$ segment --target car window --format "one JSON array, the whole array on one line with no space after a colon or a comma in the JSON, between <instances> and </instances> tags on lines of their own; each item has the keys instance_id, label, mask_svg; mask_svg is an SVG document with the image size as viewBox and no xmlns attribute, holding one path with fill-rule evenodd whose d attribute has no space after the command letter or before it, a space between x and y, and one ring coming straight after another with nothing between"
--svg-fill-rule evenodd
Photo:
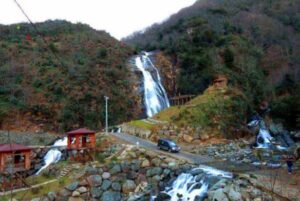
<instances>
[{"instance_id":1,"label":"car window","mask_svg":"<svg viewBox=\"0 0 300 201\"><path fill-rule=\"evenodd\" d=\"M171 141L170 140L169 145L173 147L177 145L173 142Z\"/></svg>"}]
</instances>

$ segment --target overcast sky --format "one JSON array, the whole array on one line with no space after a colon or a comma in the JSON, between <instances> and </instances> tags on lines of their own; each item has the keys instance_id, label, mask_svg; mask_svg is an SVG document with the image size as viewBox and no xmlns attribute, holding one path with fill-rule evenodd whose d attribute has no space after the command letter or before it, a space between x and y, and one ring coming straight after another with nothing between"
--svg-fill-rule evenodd
<instances>
[{"instance_id":1,"label":"overcast sky","mask_svg":"<svg viewBox=\"0 0 300 201\"><path fill-rule=\"evenodd\" d=\"M34 22L39 22L51 19L64 19L74 23L79 22L85 23L98 30L105 30L115 37L119 39L128 35L135 31L140 30L156 22L160 22L181 9L194 3L197 0L17 0L21 4L25 11ZM0 24L11 24L21 22L27 22L25 17L18 8L14 2L14 0L0 0Z\"/></svg>"}]
</instances>

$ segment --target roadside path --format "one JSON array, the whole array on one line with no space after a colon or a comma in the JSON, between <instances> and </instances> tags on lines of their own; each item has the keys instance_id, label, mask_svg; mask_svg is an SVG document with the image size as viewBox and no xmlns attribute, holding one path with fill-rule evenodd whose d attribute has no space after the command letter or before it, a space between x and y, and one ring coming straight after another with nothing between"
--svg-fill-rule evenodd
<instances>
[{"instance_id":1,"label":"roadside path","mask_svg":"<svg viewBox=\"0 0 300 201\"><path fill-rule=\"evenodd\" d=\"M214 167L220 169L224 170L238 173L243 172L251 172L260 169L255 166L247 164L237 163L239 162L233 162L218 160L215 159L210 157L201 155L197 155L182 151L178 153L171 153L166 151L162 151L158 149L156 144L147 140L131 135L123 133L109 133L109 135L112 135L129 143L133 144L137 144L138 141L139 146L143 147L150 150L177 158L186 160L192 163L206 165Z\"/></svg>"}]
</instances>

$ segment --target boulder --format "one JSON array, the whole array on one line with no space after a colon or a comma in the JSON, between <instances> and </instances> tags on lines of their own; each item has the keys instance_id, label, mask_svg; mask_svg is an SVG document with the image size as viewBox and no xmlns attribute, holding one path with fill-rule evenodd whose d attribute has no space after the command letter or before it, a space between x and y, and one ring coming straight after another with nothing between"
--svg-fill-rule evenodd
<instances>
[{"instance_id":1,"label":"boulder","mask_svg":"<svg viewBox=\"0 0 300 201\"><path fill-rule=\"evenodd\" d=\"M110 173L113 174L120 173L121 171L121 166L118 164L114 165L110 170Z\"/></svg>"},{"instance_id":2,"label":"boulder","mask_svg":"<svg viewBox=\"0 0 300 201\"><path fill-rule=\"evenodd\" d=\"M91 190L91 194L93 198L98 198L102 195L103 191L102 192L101 188L97 187L92 187Z\"/></svg>"},{"instance_id":3,"label":"boulder","mask_svg":"<svg viewBox=\"0 0 300 201\"><path fill-rule=\"evenodd\" d=\"M71 192L69 190L63 189L59 191L59 195L62 197L67 197L71 195Z\"/></svg>"},{"instance_id":4,"label":"boulder","mask_svg":"<svg viewBox=\"0 0 300 201\"><path fill-rule=\"evenodd\" d=\"M161 161L159 158L153 158L151 161L151 163L153 166L160 167Z\"/></svg>"},{"instance_id":5,"label":"boulder","mask_svg":"<svg viewBox=\"0 0 300 201\"><path fill-rule=\"evenodd\" d=\"M104 192L101 198L101 201L119 201L121 200L121 196L120 192L117 192L107 191L105 192Z\"/></svg>"},{"instance_id":6,"label":"boulder","mask_svg":"<svg viewBox=\"0 0 300 201\"><path fill-rule=\"evenodd\" d=\"M163 168L157 167L149 169L148 169L146 173L146 176L149 177L162 174L163 170L161 169Z\"/></svg>"},{"instance_id":7,"label":"boulder","mask_svg":"<svg viewBox=\"0 0 300 201\"><path fill-rule=\"evenodd\" d=\"M230 200L237 201L241 201L242 200L242 196L240 192L236 191L233 187L231 188L230 189L228 193L228 197Z\"/></svg>"},{"instance_id":8,"label":"boulder","mask_svg":"<svg viewBox=\"0 0 300 201\"><path fill-rule=\"evenodd\" d=\"M185 142L190 143L193 141L193 137L189 135L185 134L183 134L183 138Z\"/></svg>"},{"instance_id":9,"label":"boulder","mask_svg":"<svg viewBox=\"0 0 300 201\"><path fill-rule=\"evenodd\" d=\"M101 187L102 190L105 191L109 189L111 185L112 182L108 180L103 180Z\"/></svg>"},{"instance_id":10,"label":"boulder","mask_svg":"<svg viewBox=\"0 0 300 201\"><path fill-rule=\"evenodd\" d=\"M99 175L91 175L87 177L87 180L90 186L95 187L100 186L102 183L102 177Z\"/></svg>"},{"instance_id":11,"label":"boulder","mask_svg":"<svg viewBox=\"0 0 300 201\"><path fill-rule=\"evenodd\" d=\"M139 170L141 165L141 161L139 160L134 160L131 165L130 167L132 171L138 171Z\"/></svg>"},{"instance_id":12,"label":"boulder","mask_svg":"<svg viewBox=\"0 0 300 201\"><path fill-rule=\"evenodd\" d=\"M143 160L141 166L143 168L151 166L150 165L150 161L148 159L144 159L146 160Z\"/></svg>"},{"instance_id":13,"label":"boulder","mask_svg":"<svg viewBox=\"0 0 300 201\"><path fill-rule=\"evenodd\" d=\"M80 196L80 192L77 191L73 191L72 196L73 197L79 197Z\"/></svg>"},{"instance_id":14,"label":"boulder","mask_svg":"<svg viewBox=\"0 0 300 201\"><path fill-rule=\"evenodd\" d=\"M209 135L204 133L200 135L200 139L203 141L208 140L209 139Z\"/></svg>"},{"instance_id":15,"label":"boulder","mask_svg":"<svg viewBox=\"0 0 300 201\"><path fill-rule=\"evenodd\" d=\"M171 196L164 192L160 192L159 194L158 192L157 198L156 196L155 201L169 201L171 198Z\"/></svg>"},{"instance_id":16,"label":"boulder","mask_svg":"<svg viewBox=\"0 0 300 201\"><path fill-rule=\"evenodd\" d=\"M123 183L122 188L122 192L125 193L133 192L135 190L136 186L136 185L133 180L127 180Z\"/></svg>"},{"instance_id":17,"label":"boulder","mask_svg":"<svg viewBox=\"0 0 300 201\"><path fill-rule=\"evenodd\" d=\"M215 191L212 191L208 192L208 198L209 200L218 201L229 201L229 200L226 195L223 191L223 189L219 189Z\"/></svg>"},{"instance_id":18,"label":"boulder","mask_svg":"<svg viewBox=\"0 0 300 201\"><path fill-rule=\"evenodd\" d=\"M88 167L85 168L85 173L88 175L93 175L98 174L98 170L96 168L88 166Z\"/></svg>"},{"instance_id":19,"label":"boulder","mask_svg":"<svg viewBox=\"0 0 300 201\"><path fill-rule=\"evenodd\" d=\"M55 200L57 196L55 192L50 192L47 194L47 198L48 197L50 201L54 201Z\"/></svg>"},{"instance_id":20,"label":"boulder","mask_svg":"<svg viewBox=\"0 0 300 201\"><path fill-rule=\"evenodd\" d=\"M104 179L109 179L111 176L112 175L108 172L103 172L102 177Z\"/></svg>"},{"instance_id":21,"label":"boulder","mask_svg":"<svg viewBox=\"0 0 300 201\"><path fill-rule=\"evenodd\" d=\"M85 200L79 197L69 197L68 201L83 201Z\"/></svg>"},{"instance_id":22,"label":"boulder","mask_svg":"<svg viewBox=\"0 0 300 201\"><path fill-rule=\"evenodd\" d=\"M116 182L113 182L111 185L112 189L115 191L121 191L121 187L120 183Z\"/></svg>"},{"instance_id":23,"label":"boulder","mask_svg":"<svg viewBox=\"0 0 300 201\"><path fill-rule=\"evenodd\" d=\"M79 182L74 182L72 183L66 187L65 188L70 191L74 191L78 188Z\"/></svg>"},{"instance_id":24,"label":"boulder","mask_svg":"<svg viewBox=\"0 0 300 201\"><path fill-rule=\"evenodd\" d=\"M88 190L86 187L82 186L80 187L76 190L82 194L87 192Z\"/></svg>"}]
</instances>

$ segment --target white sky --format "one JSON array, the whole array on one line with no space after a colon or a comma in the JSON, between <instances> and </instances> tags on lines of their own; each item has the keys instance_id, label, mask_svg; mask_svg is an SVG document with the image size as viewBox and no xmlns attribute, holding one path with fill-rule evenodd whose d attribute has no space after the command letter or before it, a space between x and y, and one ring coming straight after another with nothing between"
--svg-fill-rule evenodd
<instances>
[{"instance_id":1,"label":"white sky","mask_svg":"<svg viewBox=\"0 0 300 201\"><path fill-rule=\"evenodd\" d=\"M178 11L182 8L192 4L197 0L18 0L18 1L29 16L33 22L41 22L50 19L64 19L74 23L79 22L85 23L98 30L105 30L115 37L119 39L153 24L153 23L162 21ZM25 17L14 2L14 0L0 0L0 24L9 24L21 22L27 22Z\"/></svg>"}]
</instances>

